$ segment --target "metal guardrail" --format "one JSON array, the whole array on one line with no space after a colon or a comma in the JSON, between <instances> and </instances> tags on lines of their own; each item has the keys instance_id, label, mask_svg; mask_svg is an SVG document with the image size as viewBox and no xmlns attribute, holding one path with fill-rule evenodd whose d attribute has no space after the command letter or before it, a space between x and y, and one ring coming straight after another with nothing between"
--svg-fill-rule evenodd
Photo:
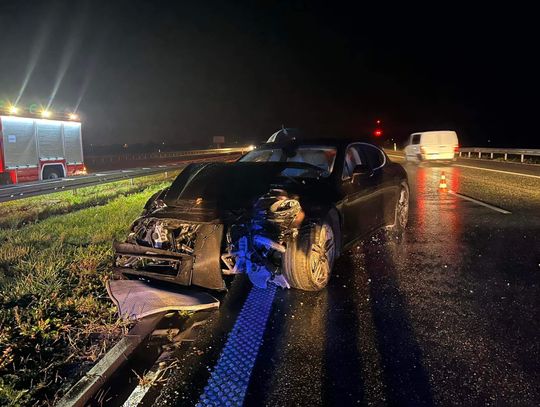
<instances>
[{"instance_id":1,"label":"metal guardrail","mask_svg":"<svg viewBox=\"0 0 540 407\"><path fill-rule=\"evenodd\" d=\"M195 150L167 152L141 153L127 153L112 155L94 155L96 156L89 155L85 156L85 163L90 164L123 161L133 161L155 159L177 158L189 156L199 156L237 153L244 154L253 148L249 146L244 146L243 147Z\"/></svg>"},{"instance_id":2,"label":"metal guardrail","mask_svg":"<svg viewBox=\"0 0 540 407\"><path fill-rule=\"evenodd\" d=\"M504 148L462 147L464 148L459 148L458 153L459 157L464 157L471 158L473 154L477 157L481 159L483 155L489 155L490 158L493 159L495 154L503 155L505 161L507 160L509 155L513 155L520 156L521 163L523 163L526 156L540 156L540 149L526 149ZM398 150L394 145L394 149L386 148L384 149L387 153L392 154L404 154L403 150Z\"/></svg>"},{"instance_id":3,"label":"metal guardrail","mask_svg":"<svg viewBox=\"0 0 540 407\"><path fill-rule=\"evenodd\" d=\"M218 155L226 157L232 154L250 151L248 146L242 149L238 148L234 149L194 150L187 152L181 152L186 157L193 157L182 162L158 166L99 172L83 176L73 176L51 180L47 180L4 186L0 186L0 203L36 196L44 195L52 193L98 185L113 182L125 180L132 180L135 178L181 170L188 163L201 160L201 157L208 156L208 151L212 151L211 155Z\"/></svg>"},{"instance_id":4,"label":"metal guardrail","mask_svg":"<svg viewBox=\"0 0 540 407\"><path fill-rule=\"evenodd\" d=\"M504 160L507 160L508 155L516 155L520 156L521 163L525 161L524 160L525 156L540 156L540 149L520 149L510 148L506 149L500 148L492 148L471 147L459 148L459 157L462 157L462 153L466 153L468 158L470 158L472 154L478 154L478 158L481 158L484 153L490 155L490 158L494 158L494 154L504 154Z\"/></svg>"}]
</instances>

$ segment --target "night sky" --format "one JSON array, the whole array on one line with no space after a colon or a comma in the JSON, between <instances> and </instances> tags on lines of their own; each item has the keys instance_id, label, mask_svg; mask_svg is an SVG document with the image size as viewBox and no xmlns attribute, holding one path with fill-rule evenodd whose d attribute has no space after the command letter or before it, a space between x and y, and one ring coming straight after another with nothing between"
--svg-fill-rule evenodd
<instances>
[{"instance_id":1,"label":"night sky","mask_svg":"<svg viewBox=\"0 0 540 407\"><path fill-rule=\"evenodd\" d=\"M538 112L538 34L532 10L489 5L483 8L457 7L451 2L428 9L403 2L400 9L389 4L368 7L356 2L349 5L303 1L260 2L70 1L0 1L0 100L15 101L28 77L19 105L50 102L53 110L78 108L83 120L85 144L150 143L209 145L213 135L225 136L228 142L249 143L264 140L280 126L298 127L317 134L363 138L373 132L375 119L382 119L385 139L404 140L410 132L435 129L456 129L464 146L540 147L537 122Z\"/></svg>"}]
</instances>

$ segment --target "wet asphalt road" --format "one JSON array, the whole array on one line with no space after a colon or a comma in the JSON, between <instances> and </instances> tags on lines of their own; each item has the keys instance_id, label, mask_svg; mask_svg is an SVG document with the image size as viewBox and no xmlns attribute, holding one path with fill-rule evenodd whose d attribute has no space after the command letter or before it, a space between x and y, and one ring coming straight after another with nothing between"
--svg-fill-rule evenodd
<instances>
[{"instance_id":1,"label":"wet asphalt road","mask_svg":"<svg viewBox=\"0 0 540 407\"><path fill-rule=\"evenodd\" d=\"M457 166L411 166L407 168L412 195L410 225L402 242L389 241L384 233L378 233L339 259L329 286L318 294L285 289L276 292L254 366L249 369L247 387L242 397L245 405L402 405L406 406L437 405L540 405L540 179L494 173ZM181 364L158 399L159 405L194 405L202 394L250 288L246 280L238 279L224 300L224 305L183 354ZM454 195L437 191L441 171L445 171L450 189L511 211L506 215Z\"/></svg>"}]
</instances>

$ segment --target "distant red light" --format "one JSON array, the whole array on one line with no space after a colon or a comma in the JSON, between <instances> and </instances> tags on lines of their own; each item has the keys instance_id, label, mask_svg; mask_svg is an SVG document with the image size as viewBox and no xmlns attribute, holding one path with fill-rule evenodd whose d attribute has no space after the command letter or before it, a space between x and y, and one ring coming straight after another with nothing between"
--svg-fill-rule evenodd
<instances>
[{"instance_id":1,"label":"distant red light","mask_svg":"<svg viewBox=\"0 0 540 407\"><path fill-rule=\"evenodd\" d=\"M382 130L378 129L377 128L374 132L374 134L376 137L380 137L382 134Z\"/></svg>"}]
</instances>

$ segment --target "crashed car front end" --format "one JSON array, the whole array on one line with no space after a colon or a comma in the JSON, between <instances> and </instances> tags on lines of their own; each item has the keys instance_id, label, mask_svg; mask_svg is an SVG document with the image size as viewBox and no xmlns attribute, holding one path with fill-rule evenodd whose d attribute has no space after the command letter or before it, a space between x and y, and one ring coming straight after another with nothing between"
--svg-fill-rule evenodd
<instances>
[{"instance_id":1,"label":"crashed car front end","mask_svg":"<svg viewBox=\"0 0 540 407\"><path fill-rule=\"evenodd\" d=\"M195 224L185 223L172 219L165 219L146 217L133 222L132 230L125 243L114 242L116 271L125 274L162 280L187 286L195 285L211 289L220 290L225 288L221 273L219 257L223 233L223 225L214 223Z\"/></svg>"},{"instance_id":2,"label":"crashed car front end","mask_svg":"<svg viewBox=\"0 0 540 407\"><path fill-rule=\"evenodd\" d=\"M282 272L282 258L290 242L295 239L305 216L299 201L283 190L272 189L257 199L250 210L232 211L218 220L203 221L183 220L183 218L206 218L200 214L206 213L200 200L191 202L182 211L183 216L174 210L170 211L162 200L158 197L144 215L135 221L125 242L114 242L116 271L129 276L138 276L171 282L187 286L191 285L218 290L225 289L223 275L246 273L255 286L265 287L269 281L283 287L290 287ZM212 213L207 219L216 216Z\"/></svg>"},{"instance_id":3,"label":"crashed car front end","mask_svg":"<svg viewBox=\"0 0 540 407\"><path fill-rule=\"evenodd\" d=\"M224 276L246 273L255 286L264 287L270 282L283 287L290 287L284 272L284 258L303 230L312 226L320 213L314 213L312 201L321 202L321 190L312 188L326 184L314 178L298 180L286 175L288 171L300 172L313 171L312 167L297 163L237 163L232 164L218 163L193 164L187 167L170 186L150 199L141 215L132 225L131 230L124 243L114 243L116 271L122 275L163 280L187 286L193 285L214 290L225 290Z\"/></svg>"}]
</instances>

